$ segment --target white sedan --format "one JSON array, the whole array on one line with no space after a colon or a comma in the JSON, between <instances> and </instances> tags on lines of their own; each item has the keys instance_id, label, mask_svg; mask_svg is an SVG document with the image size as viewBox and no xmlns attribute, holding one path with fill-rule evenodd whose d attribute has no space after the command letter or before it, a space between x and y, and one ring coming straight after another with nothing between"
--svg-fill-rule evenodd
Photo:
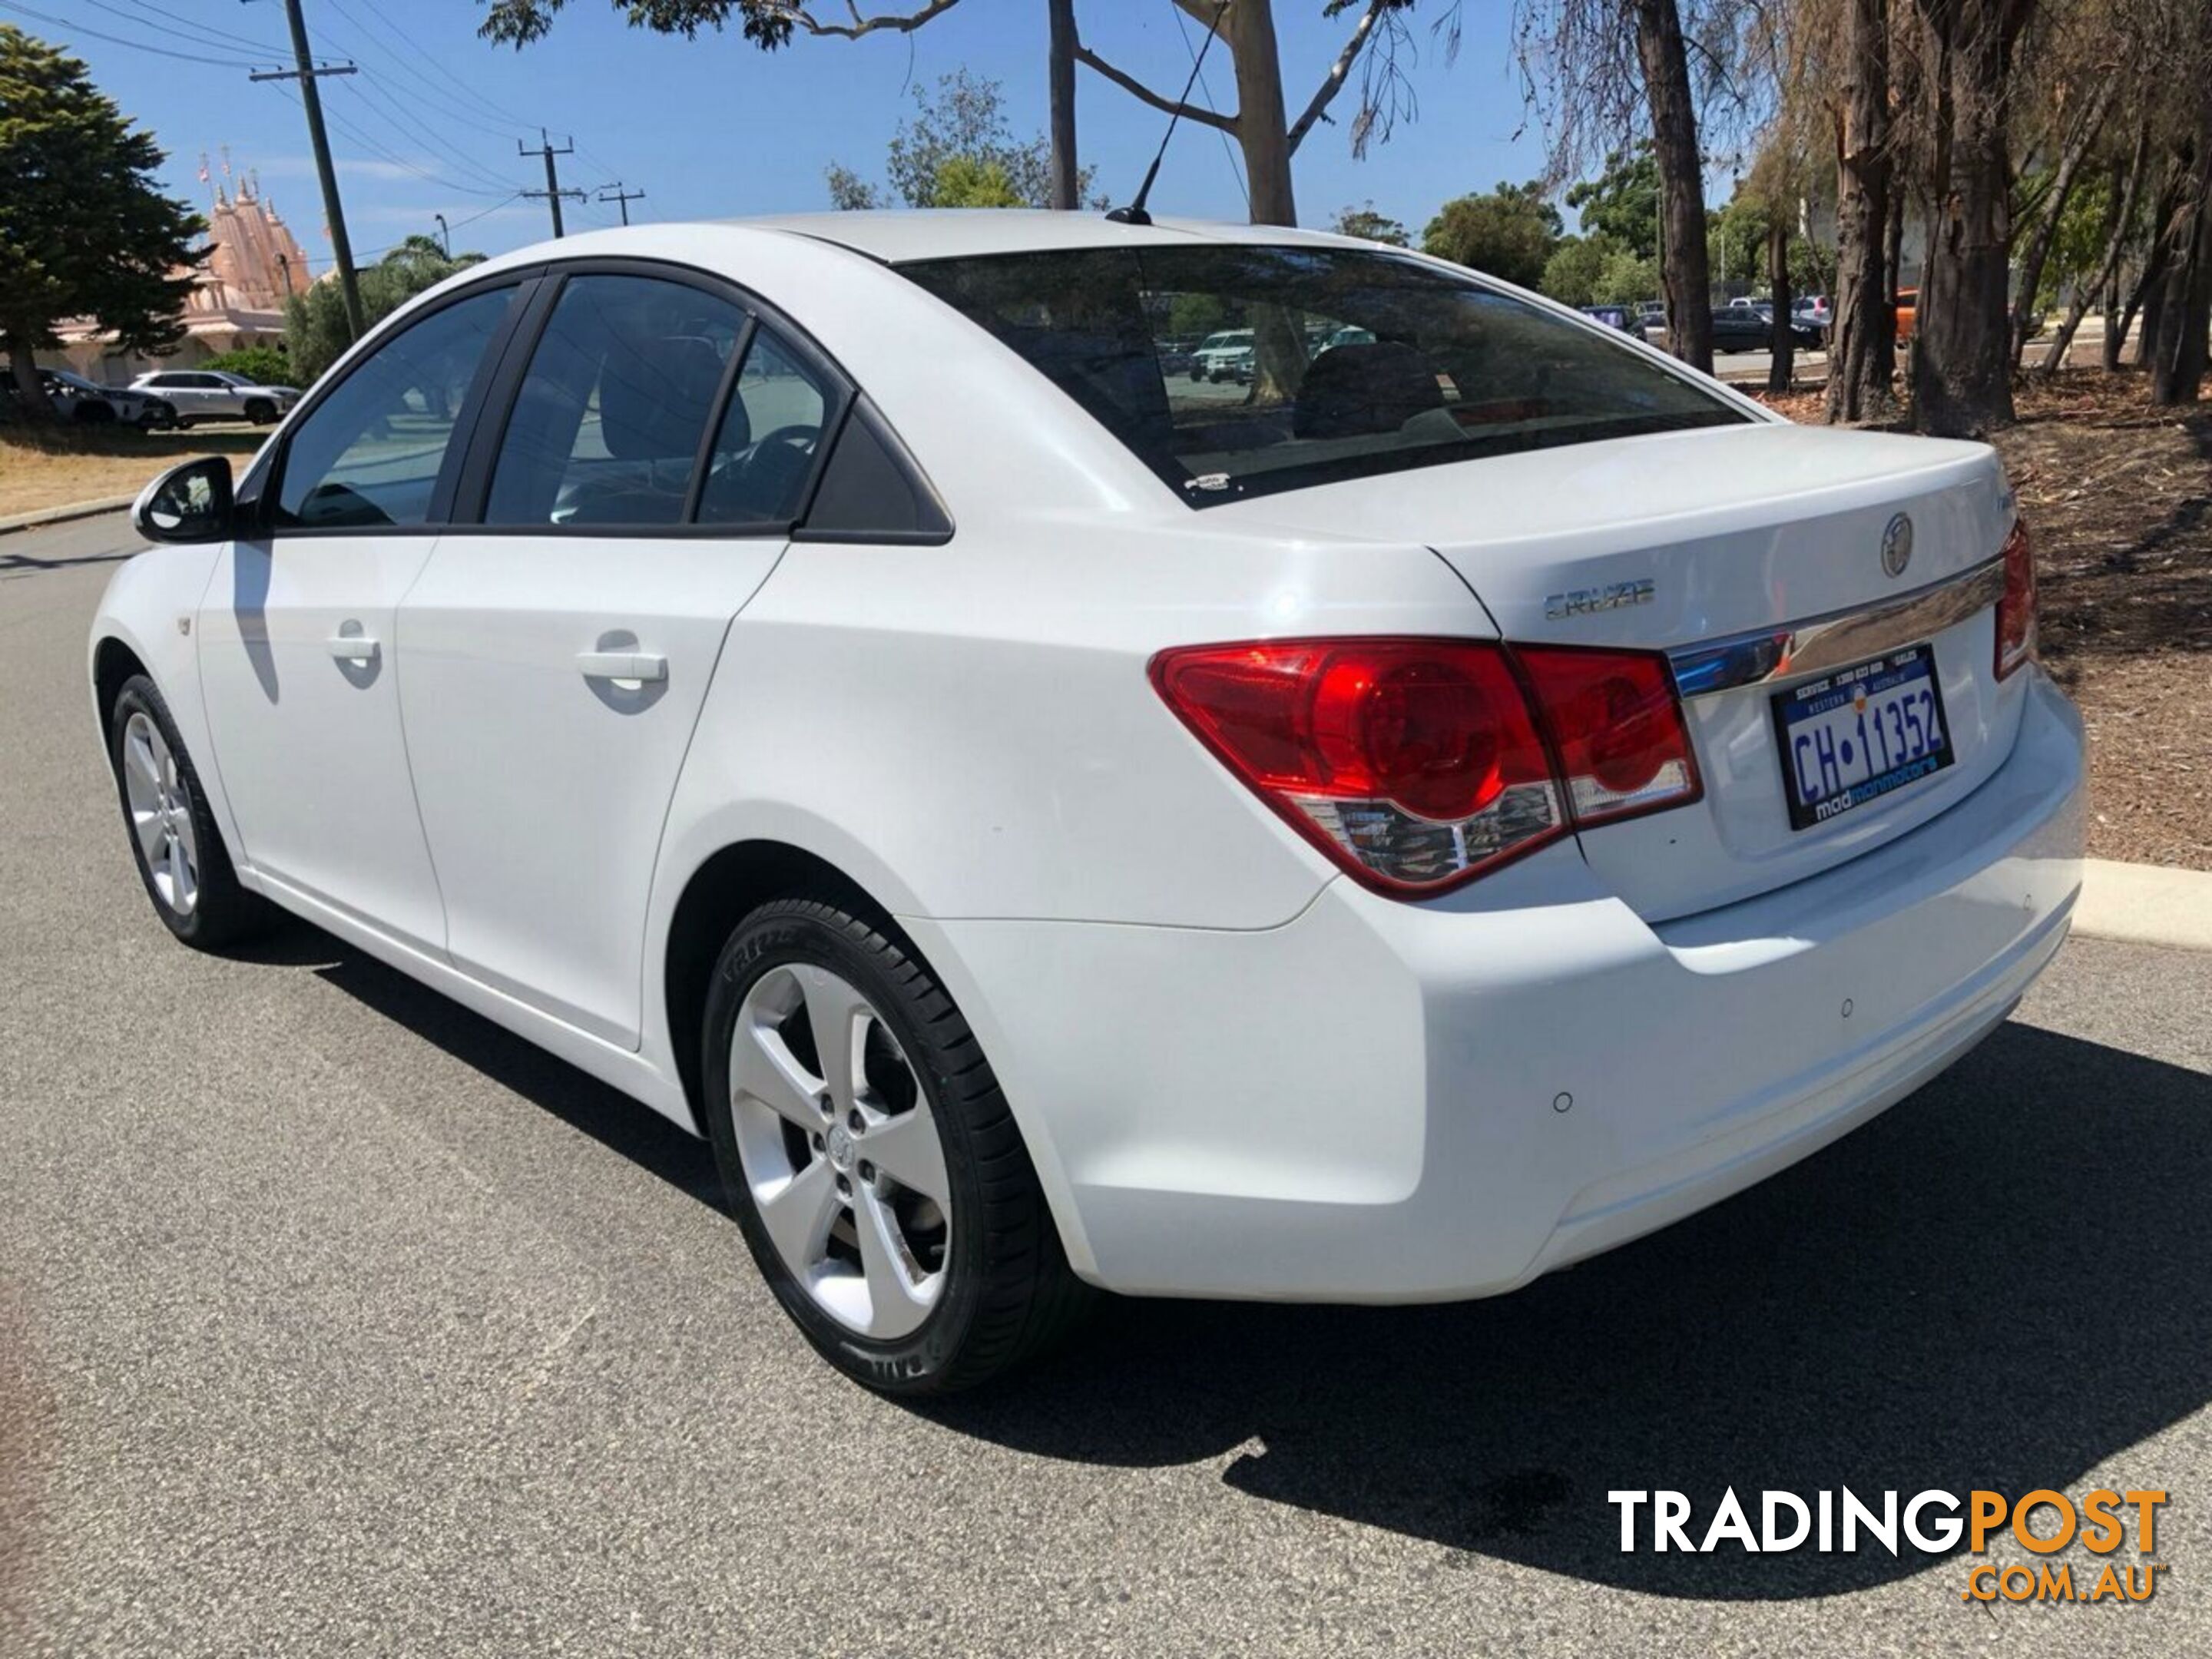
<instances>
[{"instance_id":1,"label":"white sedan","mask_svg":"<svg viewBox=\"0 0 2212 1659\"><path fill-rule=\"evenodd\" d=\"M1291 230L1003 211L641 228L571 238L479 265L390 318L317 386L235 485L223 461L193 461L148 487L136 520L156 547L117 573L92 630L90 692L155 914L187 944L224 946L283 909L309 919L711 1139L737 1220L775 1295L832 1363L887 1391L942 1391L990 1376L1067 1328L1094 1287L1146 1295L1393 1302L1487 1296L1666 1224L1805 1157L1917 1088L1992 1030L2060 947L2081 878L2082 738L2072 708L2036 665L2033 562L2004 476L1985 447L1798 427L1577 313L1419 255ZM1178 311L1250 326L1261 372L1240 399L1161 374L1158 343Z\"/></svg>"}]
</instances>

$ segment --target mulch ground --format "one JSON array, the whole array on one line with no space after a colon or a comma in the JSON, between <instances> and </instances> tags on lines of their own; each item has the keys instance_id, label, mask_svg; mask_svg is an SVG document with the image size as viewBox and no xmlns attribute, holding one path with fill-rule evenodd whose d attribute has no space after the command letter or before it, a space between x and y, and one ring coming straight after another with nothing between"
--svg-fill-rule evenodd
<instances>
[{"instance_id":1,"label":"mulch ground","mask_svg":"<svg viewBox=\"0 0 2212 1659\"><path fill-rule=\"evenodd\" d=\"M1995 438L2028 521L2038 561L2042 660L2081 708L2087 731L2091 777L2090 854L2118 860L2212 870L2212 410L2185 416L2147 407L2142 378L2092 368L2066 371L2051 385L2024 386L2015 397L2020 423ZM1821 398L1817 392L1761 399L1798 421L1818 422Z\"/></svg>"}]
</instances>

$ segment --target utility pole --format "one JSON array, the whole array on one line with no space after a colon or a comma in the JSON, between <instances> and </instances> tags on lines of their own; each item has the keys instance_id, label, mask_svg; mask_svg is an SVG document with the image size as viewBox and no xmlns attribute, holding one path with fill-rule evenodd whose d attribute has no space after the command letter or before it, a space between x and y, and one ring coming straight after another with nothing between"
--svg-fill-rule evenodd
<instances>
[{"instance_id":1,"label":"utility pole","mask_svg":"<svg viewBox=\"0 0 2212 1659\"><path fill-rule=\"evenodd\" d=\"M561 204L564 198L581 201L587 200L586 192L575 189L564 190L558 185L556 155L573 154L573 139L567 140L562 147L552 146L546 131L541 127L541 146L533 151L518 140L519 155L538 155L543 157L547 186L544 191L526 191L520 193L526 198L548 199L550 210L553 236L558 240L565 234Z\"/></svg>"},{"instance_id":2,"label":"utility pole","mask_svg":"<svg viewBox=\"0 0 2212 1659\"><path fill-rule=\"evenodd\" d=\"M300 0L284 0L295 66L292 70L254 72L249 77L252 82L297 79L320 185L343 301L352 337L358 340L365 328L359 289L316 82L318 76L356 74L353 64L319 67L313 63Z\"/></svg>"},{"instance_id":3,"label":"utility pole","mask_svg":"<svg viewBox=\"0 0 2212 1659\"><path fill-rule=\"evenodd\" d=\"M1050 0L1048 9L1048 70L1050 142L1049 145L1051 207L1062 211L1079 209L1079 175L1077 155L1074 0Z\"/></svg>"},{"instance_id":4,"label":"utility pole","mask_svg":"<svg viewBox=\"0 0 2212 1659\"><path fill-rule=\"evenodd\" d=\"M645 198L646 191L629 192L624 189L622 181L617 180L612 185L601 188L597 198L601 204L611 200L620 204L621 223L626 228L630 224L627 204L629 200Z\"/></svg>"}]
</instances>

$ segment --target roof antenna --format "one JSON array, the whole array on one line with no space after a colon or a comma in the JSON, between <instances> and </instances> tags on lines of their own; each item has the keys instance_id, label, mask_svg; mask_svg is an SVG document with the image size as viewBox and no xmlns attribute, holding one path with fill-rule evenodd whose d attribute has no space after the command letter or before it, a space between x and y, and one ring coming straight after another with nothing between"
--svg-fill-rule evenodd
<instances>
[{"instance_id":1,"label":"roof antenna","mask_svg":"<svg viewBox=\"0 0 2212 1659\"><path fill-rule=\"evenodd\" d=\"M1144 227L1153 222L1146 205L1182 112L1200 75L1204 58L1215 37L1230 0L1218 0L1207 36L1194 57L1194 68L1170 120L1160 145L1131 204L1109 210L1105 216L1111 222Z\"/></svg>"}]
</instances>

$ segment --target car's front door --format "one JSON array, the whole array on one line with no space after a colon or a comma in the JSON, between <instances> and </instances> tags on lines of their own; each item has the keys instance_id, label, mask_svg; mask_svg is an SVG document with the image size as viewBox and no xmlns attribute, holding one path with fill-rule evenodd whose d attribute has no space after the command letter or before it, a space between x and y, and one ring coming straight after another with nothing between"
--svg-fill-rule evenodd
<instances>
[{"instance_id":1,"label":"car's front door","mask_svg":"<svg viewBox=\"0 0 2212 1659\"><path fill-rule=\"evenodd\" d=\"M609 1042L639 1042L643 919L665 816L708 684L736 616L781 557L826 423L841 407L830 378L752 318L742 295L634 269L582 267L538 305L545 318L502 428L487 419L468 473L483 501L480 526L451 528L400 611L405 729L416 791L447 903L449 951L457 967Z\"/></svg>"},{"instance_id":2,"label":"car's front door","mask_svg":"<svg viewBox=\"0 0 2212 1659\"><path fill-rule=\"evenodd\" d=\"M291 429L252 511L261 528L223 549L199 617L199 664L215 753L246 858L261 875L434 954L443 951L444 915L409 778L397 683L397 606L430 555L471 419L519 290L508 284L465 295L413 321L356 364Z\"/></svg>"}]
</instances>

